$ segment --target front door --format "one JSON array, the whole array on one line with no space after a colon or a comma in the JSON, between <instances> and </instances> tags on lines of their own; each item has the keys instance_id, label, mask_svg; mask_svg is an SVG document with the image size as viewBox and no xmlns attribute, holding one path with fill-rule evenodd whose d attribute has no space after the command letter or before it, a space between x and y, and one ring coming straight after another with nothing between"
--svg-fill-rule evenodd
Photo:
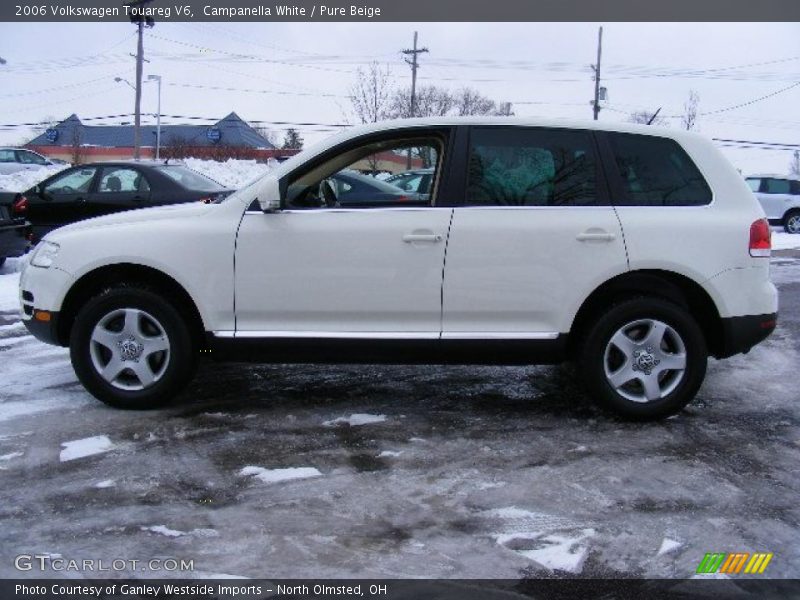
<instances>
[{"instance_id":1,"label":"front door","mask_svg":"<svg viewBox=\"0 0 800 600\"><path fill-rule=\"evenodd\" d=\"M415 131L411 137L379 139L350 143L338 153L334 151L323 164L301 169L286 178L285 210L270 214L250 209L243 217L237 237L235 271L236 337L312 337L337 338L382 337L389 339L438 339L441 327L441 289L446 241L453 208L437 207L433 198L428 206L408 206L407 194L398 188L393 201L391 187L362 173L390 169L437 165L440 170L446 159L447 132ZM343 171L375 189L375 203L365 197L355 207L341 204L330 178Z\"/></svg>"},{"instance_id":2,"label":"front door","mask_svg":"<svg viewBox=\"0 0 800 600\"><path fill-rule=\"evenodd\" d=\"M42 184L38 195L32 195L29 199L28 216L34 227L34 234L37 239L41 238L47 232L57 227L80 220L86 217L86 205L97 169L96 167L77 167L58 174L53 178Z\"/></svg>"}]
</instances>

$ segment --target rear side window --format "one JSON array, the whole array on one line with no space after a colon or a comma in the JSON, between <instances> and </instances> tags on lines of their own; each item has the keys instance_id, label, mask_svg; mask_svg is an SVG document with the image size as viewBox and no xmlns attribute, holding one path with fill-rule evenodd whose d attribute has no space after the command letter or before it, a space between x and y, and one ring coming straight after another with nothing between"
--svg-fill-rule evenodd
<instances>
[{"instance_id":1,"label":"rear side window","mask_svg":"<svg viewBox=\"0 0 800 600\"><path fill-rule=\"evenodd\" d=\"M476 206L581 206L598 204L596 179L597 175L595 154L591 135L584 131L526 128L474 128L471 132L466 204Z\"/></svg>"},{"instance_id":2,"label":"rear side window","mask_svg":"<svg viewBox=\"0 0 800 600\"><path fill-rule=\"evenodd\" d=\"M753 192L759 192L761 183L761 180L756 178L748 178L746 181L750 188Z\"/></svg>"},{"instance_id":3,"label":"rear side window","mask_svg":"<svg viewBox=\"0 0 800 600\"><path fill-rule=\"evenodd\" d=\"M764 192L770 194L790 194L790 181L783 179L769 178L764 180L766 184Z\"/></svg>"},{"instance_id":4,"label":"rear side window","mask_svg":"<svg viewBox=\"0 0 800 600\"><path fill-rule=\"evenodd\" d=\"M712 199L711 190L696 166L678 143L673 140L645 135L612 133L608 135L621 179L625 197L615 199L615 204L641 206L696 206L709 204Z\"/></svg>"}]
</instances>

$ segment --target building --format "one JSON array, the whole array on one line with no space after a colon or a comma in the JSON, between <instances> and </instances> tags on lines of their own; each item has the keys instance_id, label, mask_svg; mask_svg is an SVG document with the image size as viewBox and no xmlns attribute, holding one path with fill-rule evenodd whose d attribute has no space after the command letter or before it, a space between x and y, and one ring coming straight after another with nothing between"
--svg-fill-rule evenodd
<instances>
[{"instance_id":1,"label":"building","mask_svg":"<svg viewBox=\"0 0 800 600\"><path fill-rule=\"evenodd\" d=\"M239 117L234 111L213 125L161 125L161 156L165 158L179 158L189 156L200 158L246 158L263 160L284 157L297 151L278 149L255 129ZM134 125L86 125L73 113L68 118L47 130L25 145L42 154L74 163L101 160L116 160L132 158L134 150ZM140 130L140 154L142 158L155 158L157 128L153 125L141 125Z\"/></svg>"}]
</instances>

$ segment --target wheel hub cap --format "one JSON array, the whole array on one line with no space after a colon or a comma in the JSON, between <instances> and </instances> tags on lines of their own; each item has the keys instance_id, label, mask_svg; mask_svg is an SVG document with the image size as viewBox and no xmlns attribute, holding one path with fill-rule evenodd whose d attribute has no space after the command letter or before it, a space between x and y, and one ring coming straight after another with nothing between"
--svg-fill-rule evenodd
<instances>
[{"instance_id":1,"label":"wheel hub cap","mask_svg":"<svg viewBox=\"0 0 800 600\"><path fill-rule=\"evenodd\" d=\"M654 367L658 365L661 361L655 357L653 348L649 346L643 350L636 350L633 352L634 358L632 369L635 371L641 371L648 375L650 375Z\"/></svg>"},{"instance_id":2,"label":"wheel hub cap","mask_svg":"<svg viewBox=\"0 0 800 600\"><path fill-rule=\"evenodd\" d=\"M144 350L144 346L132 336L127 337L118 342L121 360L138 362Z\"/></svg>"}]
</instances>

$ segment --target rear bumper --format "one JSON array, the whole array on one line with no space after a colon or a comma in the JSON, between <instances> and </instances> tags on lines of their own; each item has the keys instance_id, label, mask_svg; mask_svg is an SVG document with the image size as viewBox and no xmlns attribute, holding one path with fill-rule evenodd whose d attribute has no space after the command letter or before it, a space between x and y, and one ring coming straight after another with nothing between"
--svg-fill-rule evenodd
<instances>
[{"instance_id":1,"label":"rear bumper","mask_svg":"<svg viewBox=\"0 0 800 600\"><path fill-rule=\"evenodd\" d=\"M718 358L726 358L741 353L746 353L754 346L766 339L775 329L777 322L777 313L753 315L723 318L722 323L723 343Z\"/></svg>"},{"instance_id":2,"label":"rear bumper","mask_svg":"<svg viewBox=\"0 0 800 600\"><path fill-rule=\"evenodd\" d=\"M5 226L0 226L0 257L15 257L20 256L26 253L30 244L28 236L32 228L28 222Z\"/></svg>"}]
</instances>

